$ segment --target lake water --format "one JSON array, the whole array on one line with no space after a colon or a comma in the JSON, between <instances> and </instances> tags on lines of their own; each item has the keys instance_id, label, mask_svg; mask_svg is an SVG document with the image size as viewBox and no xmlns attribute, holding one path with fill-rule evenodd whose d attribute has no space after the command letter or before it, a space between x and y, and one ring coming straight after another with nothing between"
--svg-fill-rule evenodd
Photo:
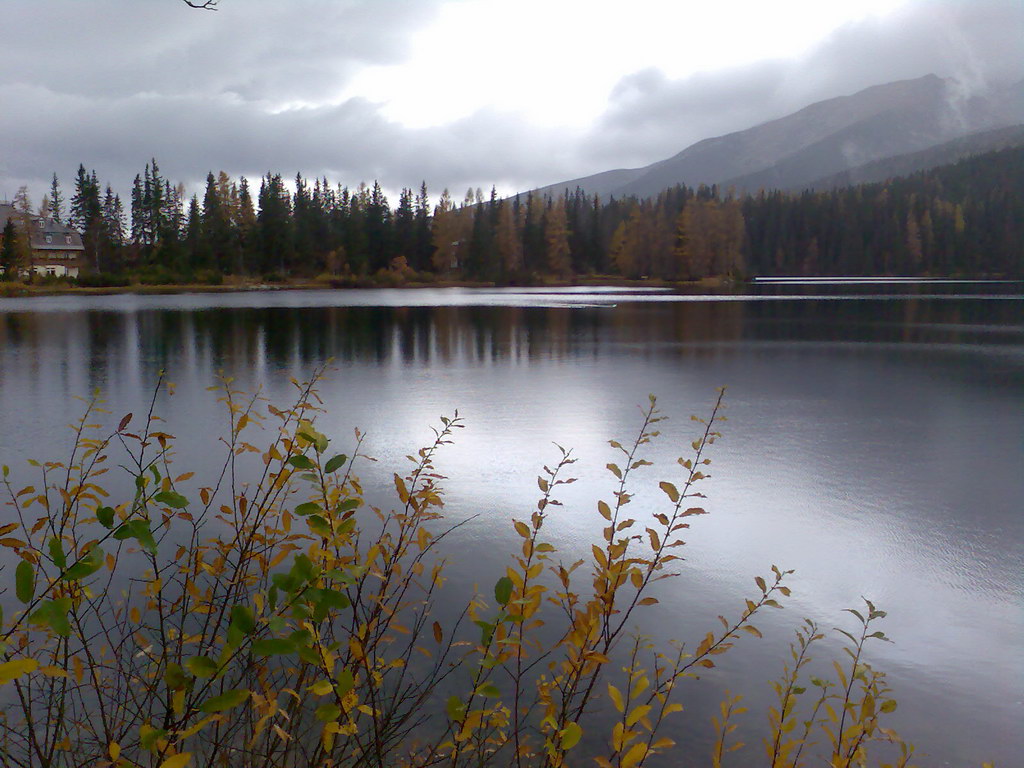
<instances>
[{"instance_id":1,"label":"lake water","mask_svg":"<svg viewBox=\"0 0 1024 768\"><path fill-rule=\"evenodd\" d=\"M467 426L438 462L448 487L448 514L455 520L476 516L458 531L456 576L487 590L501 572L514 539L509 518L525 516L537 498L535 475L558 456L552 442L575 449L579 482L570 487L548 533L568 555L584 548L598 529L593 503L614 488L604 465L615 457L606 440L630 438L639 426L638 407L654 392L668 421L641 480L671 479L671 464L697 435L688 416L708 414L718 386L728 386L725 437L713 447L708 511L690 530L682 578L666 582L661 604L641 617L654 639L697 641L720 614L734 615L772 564L796 570L787 607L757 622L766 638L744 642L698 686L683 692L691 714L672 735L701 749L711 704L726 687L762 702L801 617L850 628L840 611L867 596L890 614L881 626L895 643L875 643L868 659L888 673L897 698L896 726L935 765L1019 764L1024 751L1024 301L1021 284L759 285L751 295L682 296L660 291L564 290L288 291L222 295L67 297L0 300L0 461L22 473L25 460L63 457L80 396L101 389L114 415L143 410L160 369L178 388L157 402L189 463L204 464L223 418L207 389L221 370L281 403L289 398L288 377L306 378L317 365L334 360L321 392L329 411L323 429L345 448L355 426L368 433L365 451L381 461L364 469L364 480L383 487L396 463L429 439L439 416L459 411ZM745 723L750 764L759 762L758 720ZM657 494L638 496L636 512L656 503Z\"/></svg>"}]
</instances>

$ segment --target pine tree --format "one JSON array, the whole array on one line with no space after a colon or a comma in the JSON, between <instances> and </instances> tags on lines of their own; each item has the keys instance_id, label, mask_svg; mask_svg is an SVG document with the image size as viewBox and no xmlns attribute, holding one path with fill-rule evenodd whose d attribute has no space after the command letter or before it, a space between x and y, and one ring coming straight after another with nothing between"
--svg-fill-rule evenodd
<instances>
[{"instance_id":1,"label":"pine tree","mask_svg":"<svg viewBox=\"0 0 1024 768\"><path fill-rule=\"evenodd\" d=\"M50 217L59 224L62 224L64 219L64 199L59 181L56 173L54 172L52 177L49 196L49 205Z\"/></svg>"},{"instance_id":2,"label":"pine tree","mask_svg":"<svg viewBox=\"0 0 1024 768\"><path fill-rule=\"evenodd\" d=\"M505 200L498 203L498 219L495 234L495 249L503 280L517 280L521 272L523 264L522 243L516 220L515 205L509 201Z\"/></svg>"},{"instance_id":3,"label":"pine tree","mask_svg":"<svg viewBox=\"0 0 1024 768\"><path fill-rule=\"evenodd\" d=\"M131 217L131 239L134 244L144 245L148 243L147 238L146 213L142 181L139 175L135 175L130 199Z\"/></svg>"},{"instance_id":4,"label":"pine tree","mask_svg":"<svg viewBox=\"0 0 1024 768\"><path fill-rule=\"evenodd\" d=\"M257 218L247 179L243 175L239 181L239 201L238 230L239 246L236 257L237 261L233 272L240 274L246 274L247 266L250 261L249 255L255 250L255 235L257 223Z\"/></svg>"},{"instance_id":5,"label":"pine tree","mask_svg":"<svg viewBox=\"0 0 1024 768\"><path fill-rule=\"evenodd\" d=\"M103 213L99 185L95 171L90 174L86 172L84 165L80 164L76 179L75 192L71 200L70 211L70 221L72 226L79 230L82 234L86 257L96 271L100 269L100 252L105 240Z\"/></svg>"},{"instance_id":6,"label":"pine tree","mask_svg":"<svg viewBox=\"0 0 1024 768\"><path fill-rule=\"evenodd\" d=\"M424 180L415 199L415 240L414 251L410 259L410 265L417 271L430 270L434 248L432 241L428 188Z\"/></svg>"},{"instance_id":7,"label":"pine tree","mask_svg":"<svg viewBox=\"0 0 1024 768\"><path fill-rule=\"evenodd\" d=\"M257 218L261 268L265 271L276 270L281 277L288 275L293 264L294 256L293 246L291 198L279 174L268 173L261 184L259 195L259 211Z\"/></svg>"},{"instance_id":8,"label":"pine tree","mask_svg":"<svg viewBox=\"0 0 1024 768\"><path fill-rule=\"evenodd\" d=\"M18 244L19 233L15 225L13 217L9 217L6 222L1 235L2 241L0 245L0 280L10 281L16 279L20 268L20 254Z\"/></svg>"},{"instance_id":9,"label":"pine tree","mask_svg":"<svg viewBox=\"0 0 1024 768\"><path fill-rule=\"evenodd\" d=\"M222 197L225 185L219 184L211 172L207 175L207 182L203 200L201 223L202 245L198 254L199 260L196 265L225 272L230 271L234 258L234 233L230 217L230 211Z\"/></svg>"},{"instance_id":10,"label":"pine tree","mask_svg":"<svg viewBox=\"0 0 1024 768\"><path fill-rule=\"evenodd\" d=\"M118 247L124 246L126 240L124 212L119 196L114 194L110 185L108 184L105 191L102 208L105 234L111 245Z\"/></svg>"}]
</instances>

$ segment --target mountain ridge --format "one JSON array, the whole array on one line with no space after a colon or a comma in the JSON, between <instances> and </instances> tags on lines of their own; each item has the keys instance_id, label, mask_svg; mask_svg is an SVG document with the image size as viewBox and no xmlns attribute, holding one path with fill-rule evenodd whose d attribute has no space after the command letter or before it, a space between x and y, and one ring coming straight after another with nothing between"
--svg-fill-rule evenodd
<instances>
[{"instance_id":1,"label":"mountain ridge","mask_svg":"<svg viewBox=\"0 0 1024 768\"><path fill-rule=\"evenodd\" d=\"M1024 81L981 93L966 93L960 83L931 74L918 78L876 85L851 94L816 102L784 117L767 121L743 130L698 141L670 157L640 168L611 170L539 188L533 193L558 195L565 189L581 188L589 194L620 197L626 196L649 197L678 184L695 187L701 184L733 187L739 192L752 192L762 188L800 189L819 180L886 158L916 152L980 131L1024 123Z\"/></svg>"}]
</instances>

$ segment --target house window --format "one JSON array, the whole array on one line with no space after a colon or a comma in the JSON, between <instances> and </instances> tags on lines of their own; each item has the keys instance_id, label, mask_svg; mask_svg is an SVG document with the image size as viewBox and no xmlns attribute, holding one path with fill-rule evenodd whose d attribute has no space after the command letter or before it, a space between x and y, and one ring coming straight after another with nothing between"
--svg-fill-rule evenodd
<instances>
[{"instance_id":1,"label":"house window","mask_svg":"<svg viewBox=\"0 0 1024 768\"><path fill-rule=\"evenodd\" d=\"M65 235L65 242L70 245L72 241L72 239L70 235Z\"/></svg>"},{"instance_id":2,"label":"house window","mask_svg":"<svg viewBox=\"0 0 1024 768\"><path fill-rule=\"evenodd\" d=\"M46 272L47 276L55 276L56 272L55 268L51 267L47 267Z\"/></svg>"},{"instance_id":3,"label":"house window","mask_svg":"<svg viewBox=\"0 0 1024 768\"><path fill-rule=\"evenodd\" d=\"M43 228L44 226L44 221L40 219L41 220L37 220L37 224L39 228Z\"/></svg>"},{"instance_id":4,"label":"house window","mask_svg":"<svg viewBox=\"0 0 1024 768\"><path fill-rule=\"evenodd\" d=\"M45 238L47 243L49 244L52 243L52 235L47 234Z\"/></svg>"}]
</instances>

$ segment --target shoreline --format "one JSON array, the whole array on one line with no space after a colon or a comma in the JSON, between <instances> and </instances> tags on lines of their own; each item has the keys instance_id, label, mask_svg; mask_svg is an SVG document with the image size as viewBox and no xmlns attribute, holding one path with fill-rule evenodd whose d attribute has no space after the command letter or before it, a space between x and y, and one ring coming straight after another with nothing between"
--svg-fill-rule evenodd
<instances>
[{"instance_id":1,"label":"shoreline","mask_svg":"<svg viewBox=\"0 0 1024 768\"><path fill-rule=\"evenodd\" d=\"M611 276L592 276L571 280L553 280L531 285L500 285L492 281L441 280L426 282L405 282L393 285L368 283L353 285L341 285L336 281L298 281L283 283L267 283L251 281L227 282L218 285L200 284L184 284L109 286L42 285L0 282L0 298L26 298L67 295L116 295L125 294L146 295L213 294L284 291L289 290L352 290L385 289L413 290L435 288L564 288L568 287L675 288L691 287L720 288L744 284L749 281L734 281L723 278L707 278L696 281L668 281L660 279L628 279Z\"/></svg>"}]
</instances>

